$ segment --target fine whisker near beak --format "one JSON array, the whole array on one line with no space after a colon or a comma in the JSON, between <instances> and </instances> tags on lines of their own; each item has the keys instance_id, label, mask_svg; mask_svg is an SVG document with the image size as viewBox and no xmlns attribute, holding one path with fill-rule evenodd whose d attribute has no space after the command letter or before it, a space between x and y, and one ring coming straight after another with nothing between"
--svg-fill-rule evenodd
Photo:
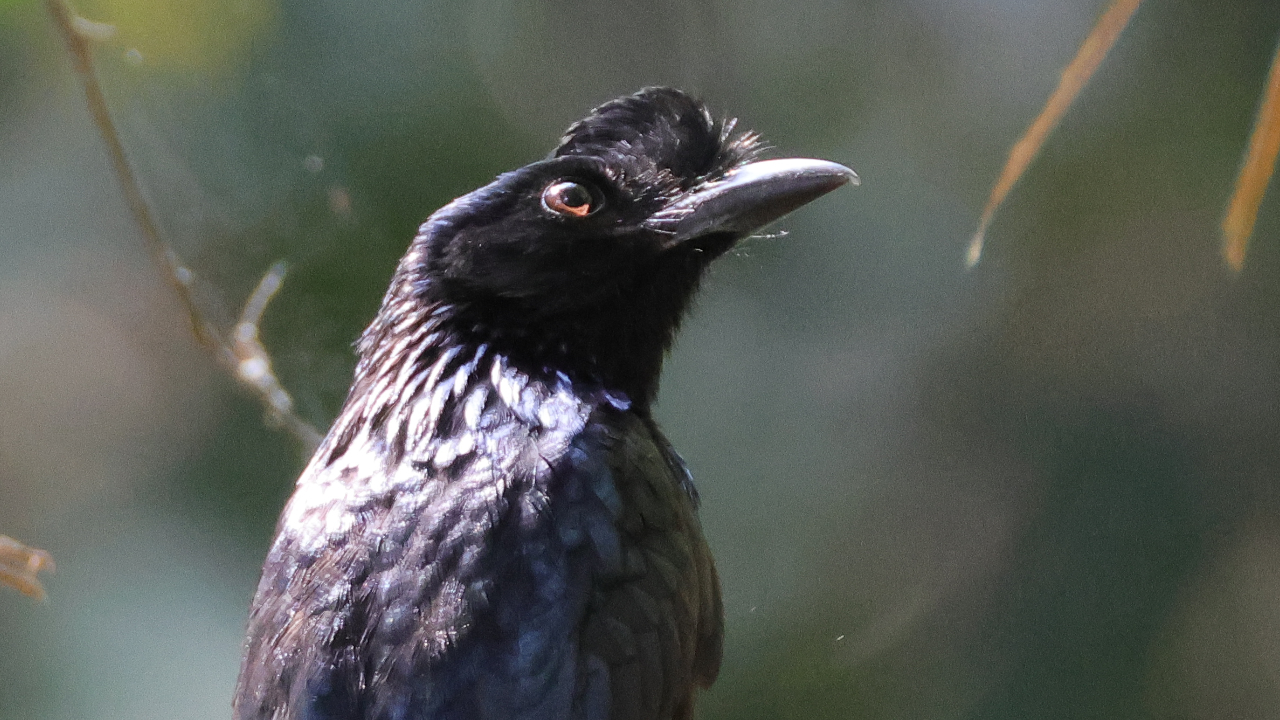
<instances>
[{"instance_id":1,"label":"fine whisker near beak","mask_svg":"<svg viewBox=\"0 0 1280 720\"><path fill-rule=\"evenodd\" d=\"M752 162L730 171L725 177L698 189L651 217L646 225L652 229L670 233L669 248L699 237L716 234L743 236L846 184L859 185L859 179L855 172L840 164L823 160L787 158Z\"/></svg>"}]
</instances>

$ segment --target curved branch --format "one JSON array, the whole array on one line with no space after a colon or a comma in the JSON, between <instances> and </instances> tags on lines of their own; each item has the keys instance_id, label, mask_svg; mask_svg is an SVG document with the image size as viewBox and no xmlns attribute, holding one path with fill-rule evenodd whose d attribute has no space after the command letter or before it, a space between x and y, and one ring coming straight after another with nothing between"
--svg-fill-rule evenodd
<instances>
[{"instance_id":1,"label":"curved branch","mask_svg":"<svg viewBox=\"0 0 1280 720\"><path fill-rule=\"evenodd\" d=\"M63 37L83 86L89 111L102 137L125 199L151 254L185 310L195 337L240 384L254 394L266 409L268 421L285 429L301 443L308 454L317 446L322 434L294 413L293 401L273 373L268 352L258 339L258 324L268 303L279 288L285 273L283 263L278 263L262 278L257 289L250 297L233 332L224 334L201 312L193 292L195 276L169 243L165 241L129 161L110 113L94 68L90 42L111 36L113 29L110 25L88 21L75 14L63 0L47 0L48 7Z\"/></svg>"}]
</instances>

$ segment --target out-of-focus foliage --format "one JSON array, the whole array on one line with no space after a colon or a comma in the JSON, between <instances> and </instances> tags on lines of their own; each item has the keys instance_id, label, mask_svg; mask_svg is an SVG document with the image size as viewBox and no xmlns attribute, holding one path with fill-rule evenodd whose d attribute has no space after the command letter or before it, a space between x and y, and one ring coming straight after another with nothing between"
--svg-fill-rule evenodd
<instances>
[{"instance_id":1,"label":"out-of-focus foliage","mask_svg":"<svg viewBox=\"0 0 1280 720\"><path fill-rule=\"evenodd\" d=\"M977 230L966 253L966 265L972 267L980 261L986 232L1005 198L1025 172L1053 130L1079 95L1141 5L1141 0L1113 0L1081 45L1075 57L1063 72L1059 83L1040 113L1011 149L1009 157L983 209ZM1229 268L1238 272L1243 266L1248 244L1280 150L1280 47L1270 66L1269 78L1261 94L1258 113L1235 187L1222 222L1223 258Z\"/></svg>"},{"instance_id":2,"label":"out-of-focus foliage","mask_svg":"<svg viewBox=\"0 0 1280 720\"><path fill-rule=\"evenodd\" d=\"M245 69L252 57L252 46L270 36L277 9L275 0L84 0L74 8L88 19L112 25L115 32L113 39L128 51L130 61L144 68L171 71L170 81L175 81L184 75L194 81Z\"/></svg>"},{"instance_id":3,"label":"out-of-focus foliage","mask_svg":"<svg viewBox=\"0 0 1280 720\"><path fill-rule=\"evenodd\" d=\"M1277 157L1280 152L1280 47L1271 64L1268 80L1262 94L1258 114L1232 198L1222 224L1224 240L1223 255L1229 267L1237 271L1243 267L1247 248L1258 212L1275 169Z\"/></svg>"},{"instance_id":4,"label":"out-of-focus foliage","mask_svg":"<svg viewBox=\"0 0 1280 720\"><path fill-rule=\"evenodd\" d=\"M959 263L994 176L1106 3L1102 0L735 0L629 3L377 0L278 3L108 12L109 4L78 9L119 29L97 51L107 96L165 232L209 290L200 301L228 323L273 261L288 260L291 274L263 320L263 339L304 417L323 426L339 408L353 363L350 344L374 309L415 226L442 203L550 150L564 126L594 104L652 82L686 86L790 154L832 158L858 170L862 187L807 207L781 224L788 236L756 238L716 265L669 364L657 414L694 470L726 592L728 652L722 679L702 701L702 718L1267 717L1280 703L1276 589L1280 584L1280 202L1263 201L1245 271L1229 278L1218 258L1218 228L1280 30L1275 0L1165 0L1145 5L996 220L983 264L966 274ZM288 438L263 428L261 410L198 349L129 219L66 57L38 3L0 4L0 532L49 550L60 562L45 604L0 594L0 718L207 718L228 714L245 613L275 518L302 463Z\"/></svg>"},{"instance_id":5,"label":"out-of-focus foliage","mask_svg":"<svg viewBox=\"0 0 1280 720\"><path fill-rule=\"evenodd\" d=\"M1040 113L1014 145L1007 161L982 211L978 229L966 252L966 265L973 267L980 259L986 232L994 218L996 212L1016 183L1025 172L1053 130L1088 83L1141 4L1141 0L1113 0L1082 43L1076 55L1063 71L1058 84Z\"/></svg>"}]
</instances>

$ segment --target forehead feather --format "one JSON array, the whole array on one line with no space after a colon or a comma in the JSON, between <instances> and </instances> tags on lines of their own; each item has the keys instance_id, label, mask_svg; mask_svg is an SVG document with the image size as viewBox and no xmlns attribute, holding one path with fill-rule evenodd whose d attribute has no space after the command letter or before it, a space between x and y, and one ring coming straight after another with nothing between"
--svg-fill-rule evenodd
<instances>
[{"instance_id":1,"label":"forehead feather","mask_svg":"<svg viewBox=\"0 0 1280 720\"><path fill-rule=\"evenodd\" d=\"M717 122L701 102L678 90L667 88L647 88L635 94L603 104L568 129L552 157L562 157L579 155L602 157L627 166L636 174L671 178L686 188L704 180L713 179L754 158L760 148L757 136L749 133L733 136L734 121Z\"/></svg>"}]
</instances>

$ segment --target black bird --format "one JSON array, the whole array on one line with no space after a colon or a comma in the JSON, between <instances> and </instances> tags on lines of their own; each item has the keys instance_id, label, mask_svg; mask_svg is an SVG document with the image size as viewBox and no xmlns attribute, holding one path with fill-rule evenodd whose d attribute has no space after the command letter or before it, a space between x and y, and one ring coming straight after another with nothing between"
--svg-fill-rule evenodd
<instances>
[{"instance_id":1,"label":"black bird","mask_svg":"<svg viewBox=\"0 0 1280 720\"><path fill-rule=\"evenodd\" d=\"M254 599L234 707L236 718L290 720L666 720L691 717L696 690L715 681L722 653L722 611L718 579L696 515L697 498L688 471L651 416L663 359L705 268L746 234L857 177L844 166L818 160L757 160L759 140L713 118L701 103L674 89L650 88L603 105L570 128L551 157L511 172L441 208L423 224L397 269L377 316L359 341L359 364L344 408L303 474L283 514Z\"/></svg>"}]
</instances>

